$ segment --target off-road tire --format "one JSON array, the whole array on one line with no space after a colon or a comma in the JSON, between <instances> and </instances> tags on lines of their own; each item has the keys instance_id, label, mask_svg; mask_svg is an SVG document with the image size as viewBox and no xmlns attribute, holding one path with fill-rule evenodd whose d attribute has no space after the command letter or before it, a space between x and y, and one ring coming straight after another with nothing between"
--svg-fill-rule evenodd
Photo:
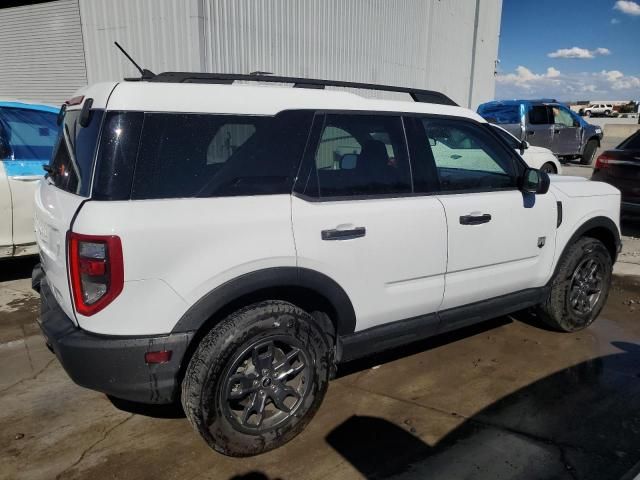
<instances>
[{"instance_id":1,"label":"off-road tire","mask_svg":"<svg viewBox=\"0 0 640 480\"><path fill-rule=\"evenodd\" d=\"M583 237L567 247L566 252L561 259L551 284L551 290L547 300L535 308L536 315L546 324L555 330L565 332L574 332L588 327L597 317L606 303L611 283L612 260L609 252L602 242L590 237ZM604 269L603 274L602 289L596 303L588 314L580 315L571 308L569 295L573 276L578 266L587 258L594 258L601 262Z\"/></svg>"},{"instance_id":2,"label":"off-road tire","mask_svg":"<svg viewBox=\"0 0 640 480\"><path fill-rule=\"evenodd\" d=\"M211 448L222 454L239 457L257 455L279 447L292 439L305 428L318 409L327 390L330 373L334 366L330 338L310 314L290 303L279 301L265 301L247 307L230 315L215 327L201 340L188 365L182 385L182 405L189 421ZM277 336L290 339L298 344L310 361L310 383L296 410L280 425L265 431L249 433L241 431L230 416L225 416L224 394L226 387L222 385L232 365L246 349L256 342L266 341Z\"/></svg>"},{"instance_id":3,"label":"off-road tire","mask_svg":"<svg viewBox=\"0 0 640 480\"><path fill-rule=\"evenodd\" d=\"M595 153L598 147L598 142L594 139L588 141L584 149L580 162L583 165L591 165L595 156Z\"/></svg>"}]
</instances>

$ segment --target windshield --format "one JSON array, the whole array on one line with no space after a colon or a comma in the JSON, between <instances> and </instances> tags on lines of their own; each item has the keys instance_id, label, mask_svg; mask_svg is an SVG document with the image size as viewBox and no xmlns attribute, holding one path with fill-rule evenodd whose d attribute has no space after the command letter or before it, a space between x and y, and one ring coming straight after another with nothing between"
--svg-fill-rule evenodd
<instances>
[{"instance_id":1,"label":"windshield","mask_svg":"<svg viewBox=\"0 0 640 480\"><path fill-rule=\"evenodd\" d=\"M65 112L63 124L53 156L50 176L55 186L65 191L83 196L89 196L95 149L103 114L103 110L92 110L87 127L82 127L79 123L80 110L74 110Z\"/></svg>"},{"instance_id":2,"label":"windshield","mask_svg":"<svg viewBox=\"0 0 640 480\"><path fill-rule=\"evenodd\" d=\"M56 123L57 114L49 112L19 108L12 108L2 107L0 111L0 136L7 147L3 160L49 160L57 138L58 130Z\"/></svg>"}]
</instances>

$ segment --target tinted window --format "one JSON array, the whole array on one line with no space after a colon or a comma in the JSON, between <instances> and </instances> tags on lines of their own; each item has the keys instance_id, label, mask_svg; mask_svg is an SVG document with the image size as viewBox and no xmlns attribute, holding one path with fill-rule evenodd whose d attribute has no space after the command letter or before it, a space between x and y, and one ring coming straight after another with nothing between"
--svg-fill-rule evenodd
<instances>
[{"instance_id":1,"label":"tinted window","mask_svg":"<svg viewBox=\"0 0 640 480\"><path fill-rule=\"evenodd\" d=\"M195 114L146 113L141 136L132 194L133 199L251 195L290 193L293 181L307 138L313 113L309 112L292 112L282 112L275 117Z\"/></svg>"},{"instance_id":2,"label":"tinted window","mask_svg":"<svg viewBox=\"0 0 640 480\"><path fill-rule=\"evenodd\" d=\"M517 139L507 132L501 128L493 126L491 126L494 132L498 134L511 148L516 149L520 149L520 143Z\"/></svg>"},{"instance_id":3,"label":"tinted window","mask_svg":"<svg viewBox=\"0 0 640 480\"><path fill-rule=\"evenodd\" d=\"M520 123L520 105L481 105L478 109L478 113L491 123L502 124L516 124Z\"/></svg>"},{"instance_id":4,"label":"tinted window","mask_svg":"<svg viewBox=\"0 0 640 480\"><path fill-rule=\"evenodd\" d=\"M99 200L107 199L114 200L124 200L130 198L133 177L144 116L143 112L108 112L105 116L98 153L97 165L92 194L92 198Z\"/></svg>"},{"instance_id":5,"label":"tinted window","mask_svg":"<svg viewBox=\"0 0 640 480\"><path fill-rule=\"evenodd\" d=\"M58 127L56 123L57 114L48 112L16 108L2 107L0 111L0 135L8 148L3 159L20 160L49 160L58 136Z\"/></svg>"},{"instance_id":6,"label":"tinted window","mask_svg":"<svg viewBox=\"0 0 640 480\"><path fill-rule=\"evenodd\" d=\"M407 193L412 191L409 164L405 144L401 118L396 116L334 114L325 116L325 121L315 155L312 176L305 192L309 195L324 197Z\"/></svg>"},{"instance_id":7,"label":"tinted window","mask_svg":"<svg viewBox=\"0 0 640 480\"><path fill-rule=\"evenodd\" d=\"M537 125L544 125L553 123L553 116L550 111L548 107L544 105L535 105L530 107L529 114L529 120L530 124Z\"/></svg>"},{"instance_id":8,"label":"tinted window","mask_svg":"<svg viewBox=\"0 0 640 480\"><path fill-rule=\"evenodd\" d=\"M90 192L90 186L93 168L95 150L102 118L104 112L100 110L91 110L88 126L84 127L80 126L78 122L80 110L74 110L65 112L64 120L53 155L51 165L53 172L49 175L56 186L68 192L84 196L88 196Z\"/></svg>"},{"instance_id":9,"label":"tinted window","mask_svg":"<svg viewBox=\"0 0 640 480\"><path fill-rule=\"evenodd\" d=\"M640 131L638 132L627 139L621 144L616 148L622 149L635 150L640 150Z\"/></svg>"},{"instance_id":10,"label":"tinted window","mask_svg":"<svg viewBox=\"0 0 640 480\"><path fill-rule=\"evenodd\" d=\"M427 139L424 147L430 150L435 163L441 190L445 191L466 190L486 190L506 188L515 186L515 177L512 157L505 150L481 125L454 120L434 119L422 119Z\"/></svg>"}]
</instances>

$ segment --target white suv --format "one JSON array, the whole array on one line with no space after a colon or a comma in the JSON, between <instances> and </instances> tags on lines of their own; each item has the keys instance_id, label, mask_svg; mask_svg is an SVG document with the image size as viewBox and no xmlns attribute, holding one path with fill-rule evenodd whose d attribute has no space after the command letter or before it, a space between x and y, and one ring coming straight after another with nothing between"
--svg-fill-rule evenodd
<instances>
[{"instance_id":1,"label":"white suv","mask_svg":"<svg viewBox=\"0 0 640 480\"><path fill-rule=\"evenodd\" d=\"M601 311L609 290L613 263L620 248L620 192L608 184L555 176L528 167L516 152L479 116L435 92L339 82L278 77L164 73L141 81L99 84L84 89L67 103L62 135L45 180L36 193L35 226L43 270L35 268L33 282L42 299L41 327L48 343L72 379L80 385L133 401L161 404L181 400L188 419L212 448L227 455L244 456L271 450L297 436L318 409L338 363L530 307L552 328L568 332L588 327ZM409 92L414 102L368 99L349 92L324 90L325 85ZM234 80L293 83L295 87L234 84Z\"/></svg>"},{"instance_id":2,"label":"white suv","mask_svg":"<svg viewBox=\"0 0 640 480\"><path fill-rule=\"evenodd\" d=\"M596 116L610 116L613 111L613 104L592 104L582 110L582 114L587 117Z\"/></svg>"}]
</instances>

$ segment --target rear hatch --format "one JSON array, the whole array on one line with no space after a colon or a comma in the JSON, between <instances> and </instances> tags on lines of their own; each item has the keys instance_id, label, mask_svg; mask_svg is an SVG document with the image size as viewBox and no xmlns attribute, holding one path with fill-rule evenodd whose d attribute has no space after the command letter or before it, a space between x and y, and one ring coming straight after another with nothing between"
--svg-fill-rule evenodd
<instances>
[{"instance_id":1,"label":"rear hatch","mask_svg":"<svg viewBox=\"0 0 640 480\"><path fill-rule=\"evenodd\" d=\"M39 247L42 267L46 275L47 282L59 304L68 316L75 320L72 300L69 287L66 237L77 211L90 194L96 146L103 114L103 110L91 110L86 123L80 121L82 104L86 103L83 97L73 98L76 104L68 108L64 116L58 141L54 149L48 174L36 190L34 220L36 239Z\"/></svg>"}]
</instances>

